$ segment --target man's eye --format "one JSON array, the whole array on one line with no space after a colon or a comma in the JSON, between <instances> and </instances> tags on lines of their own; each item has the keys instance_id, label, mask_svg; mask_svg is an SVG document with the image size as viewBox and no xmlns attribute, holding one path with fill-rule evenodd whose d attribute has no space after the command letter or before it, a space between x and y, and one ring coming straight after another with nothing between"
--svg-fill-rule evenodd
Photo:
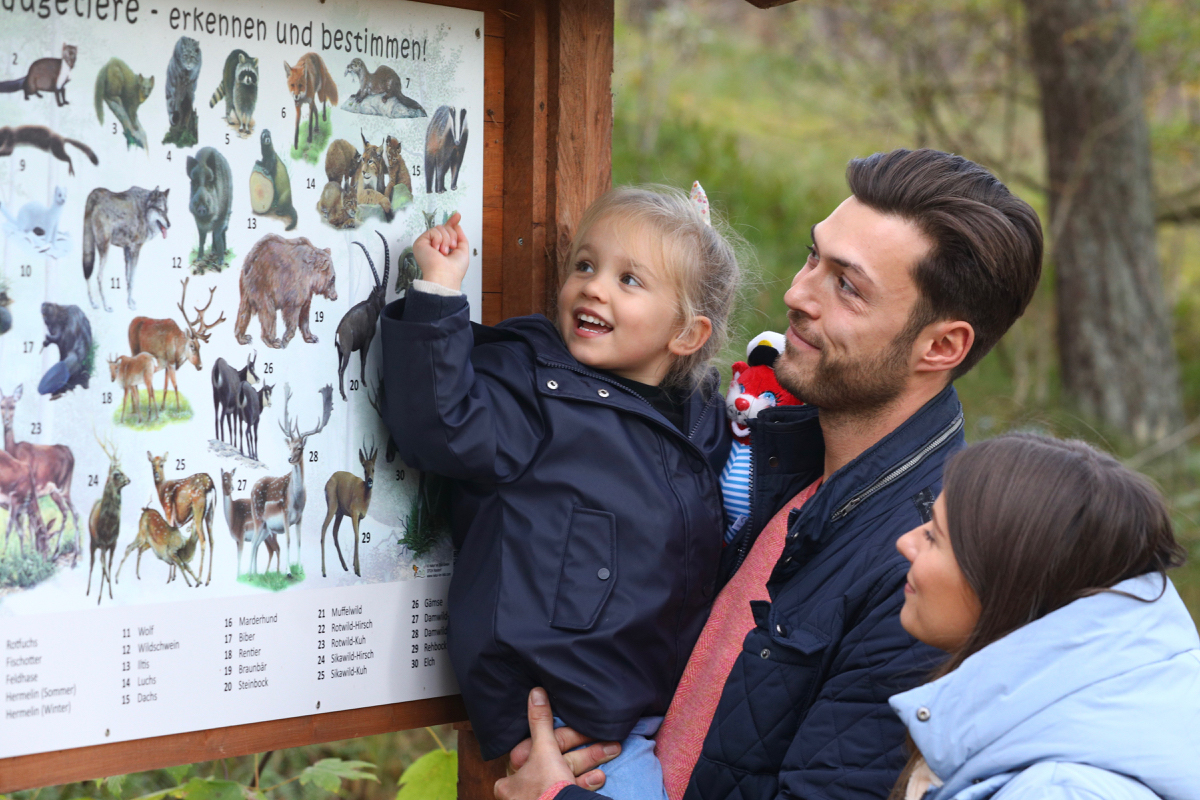
<instances>
[{"instance_id":1,"label":"man's eye","mask_svg":"<svg viewBox=\"0 0 1200 800\"><path fill-rule=\"evenodd\" d=\"M808 255L807 259L809 263L814 263L819 260L816 250L815 245L810 244L805 247L808 251Z\"/></svg>"},{"instance_id":2,"label":"man's eye","mask_svg":"<svg viewBox=\"0 0 1200 800\"><path fill-rule=\"evenodd\" d=\"M853 284L852 284L843 276L839 276L837 280L839 289L851 295L858 296L858 293Z\"/></svg>"}]
</instances>

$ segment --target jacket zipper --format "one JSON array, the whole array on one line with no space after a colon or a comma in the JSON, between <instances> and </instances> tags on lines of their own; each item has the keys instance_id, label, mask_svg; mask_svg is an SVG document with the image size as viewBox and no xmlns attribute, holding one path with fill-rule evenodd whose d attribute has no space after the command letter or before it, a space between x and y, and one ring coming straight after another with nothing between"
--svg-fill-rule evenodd
<instances>
[{"instance_id":1,"label":"jacket zipper","mask_svg":"<svg viewBox=\"0 0 1200 800\"><path fill-rule=\"evenodd\" d=\"M928 455L939 448L963 427L964 420L961 411L951 423L923 446L909 459L883 475L851 498L832 514L830 521L836 521L847 515L863 502L903 476L919 465Z\"/></svg>"}]
</instances>

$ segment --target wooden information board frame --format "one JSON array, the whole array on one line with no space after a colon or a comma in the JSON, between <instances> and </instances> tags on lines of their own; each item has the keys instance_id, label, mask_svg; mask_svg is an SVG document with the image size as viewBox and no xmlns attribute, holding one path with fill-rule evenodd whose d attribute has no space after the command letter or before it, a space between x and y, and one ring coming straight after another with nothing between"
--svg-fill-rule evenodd
<instances>
[{"instance_id":1,"label":"wooden information board frame","mask_svg":"<svg viewBox=\"0 0 1200 800\"><path fill-rule=\"evenodd\" d=\"M487 324L547 309L556 281L556 270L584 209L611 185L613 0L432 0L431 4L481 11L485 14L484 210L482 251L483 321ZM461 698L455 696L384 705L0 759L0 793L216 759L466 720ZM491 798L493 782L504 774L503 759L484 763L468 726L459 727L459 798Z\"/></svg>"}]
</instances>

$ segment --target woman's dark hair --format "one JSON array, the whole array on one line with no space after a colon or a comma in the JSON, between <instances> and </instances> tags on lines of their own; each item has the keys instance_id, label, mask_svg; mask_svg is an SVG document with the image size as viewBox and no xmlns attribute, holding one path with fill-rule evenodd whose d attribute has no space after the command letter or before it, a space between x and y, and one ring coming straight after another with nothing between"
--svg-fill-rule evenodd
<instances>
[{"instance_id":1,"label":"woman's dark hair","mask_svg":"<svg viewBox=\"0 0 1200 800\"><path fill-rule=\"evenodd\" d=\"M947 532L958 564L982 611L969 637L930 678L937 679L956 669L968 657L1015 630L1081 598L1107 591L1124 580L1149 573L1160 573L1166 591L1166 570L1183 565L1187 551L1176 541L1166 503L1150 481L1087 443L1015 432L970 447L949 459L943 475ZM901 798L920 753L909 739L912 755L890 797Z\"/></svg>"}]
</instances>

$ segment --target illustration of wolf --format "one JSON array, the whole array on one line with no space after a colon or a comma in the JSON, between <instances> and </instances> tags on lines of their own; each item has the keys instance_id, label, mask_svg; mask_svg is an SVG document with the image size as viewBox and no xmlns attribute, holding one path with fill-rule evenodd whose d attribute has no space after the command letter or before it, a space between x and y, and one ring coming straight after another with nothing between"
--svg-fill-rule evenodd
<instances>
[{"instance_id":1,"label":"illustration of wolf","mask_svg":"<svg viewBox=\"0 0 1200 800\"><path fill-rule=\"evenodd\" d=\"M99 267L96 271L96 282L100 300L106 311L111 311L103 296L103 273L110 244L124 248L126 267L126 285L129 309L137 308L132 297L132 285L140 251L143 245L158 232L165 238L170 225L168 217L168 190L148 190L135 186L124 192L115 193L103 188L94 189L86 200L83 236L83 271L92 308L100 308L92 294L91 278L97 250L100 257Z\"/></svg>"},{"instance_id":2,"label":"illustration of wolf","mask_svg":"<svg viewBox=\"0 0 1200 800\"><path fill-rule=\"evenodd\" d=\"M225 118L228 124L236 126L240 135L246 137L252 132L254 125L253 115L257 100L259 75L257 58L252 58L244 51L239 49L231 52L225 62L222 82L213 95L210 101L210 108L215 106L221 99L225 98Z\"/></svg>"},{"instance_id":3,"label":"illustration of wolf","mask_svg":"<svg viewBox=\"0 0 1200 800\"><path fill-rule=\"evenodd\" d=\"M313 51L301 57L295 66L290 66L285 60L284 65L289 90L293 97L296 109L296 122L293 149L299 149L299 132L302 106L307 103L310 109L308 136L308 142L312 143L314 127L317 123L317 101L322 103L321 120L328 120L327 103L331 102L336 106L338 102L338 91L333 79L322 59Z\"/></svg>"},{"instance_id":4,"label":"illustration of wolf","mask_svg":"<svg viewBox=\"0 0 1200 800\"><path fill-rule=\"evenodd\" d=\"M104 122L103 108L106 103L122 126L128 148L134 145L147 149L147 134L138 121L137 112L140 105L147 100L154 86L154 75L147 78L135 73L125 62L118 58L111 58L98 73L95 85L95 110L100 123Z\"/></svg>"},{"instance_id":5,"label":"illustration of wolf","mask_svg":"<svg viewBox=\"0 0 1200 800\"><path fill-rule=\"evenodd\" d=\"M163 144L173 144L182 148L194 146L198 140L198 126L195 105L195 93L202 62L200 46L197 40L184 36L177 41L167 68L165 91L170 128L163 140Z\"/></svg>"},{"instance_id":6,"label":"illustration of wolf","mask_svg":"<svg viewBox=\"0 0 1200 800\"><path fill-rule=\"evenodd\" d=\"M65 85L70 79L71 71L75 65L77 50L76 46L64 44L61 58L50 57L38 59L31 64L24 78L0 82L0 93L9 93L23 90L26 101L32 96L42 97L41 91L53 92L56 102L59 107L69 104L65 97Z\"/></svg>"},{"instance_id":7,"label":"illustration of wolf","mask_svg":"<svg viewBox=\"0 0 1200 800\"><path fill-rule=\"evenodd\" d=\"M68 164L70 176L74 174L72 161L64 146L70 144L80 149L93 164L98 164L98 157L87 145L77 140L64 137L44 126L26 125L17 127L0 127L0 157L9 156L17 146L30 146L49 152L60 160Z\"/></svg>"}]
</instances>

